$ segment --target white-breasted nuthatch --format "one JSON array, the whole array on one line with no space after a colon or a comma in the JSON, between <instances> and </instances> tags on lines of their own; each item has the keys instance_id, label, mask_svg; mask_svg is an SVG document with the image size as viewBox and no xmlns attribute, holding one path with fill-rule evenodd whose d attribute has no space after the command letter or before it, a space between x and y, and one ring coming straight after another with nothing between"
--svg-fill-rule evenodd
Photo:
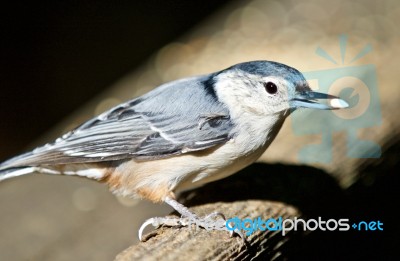
<instances>
[{"instance_id":1,"label":"white-breasted nuthatch","mask_svg":"<svg viewBox=\"0 0 400 261\"><path fill-rule=\"evenodd\" d=\"M34 172L83 176L108 183L111 191L119 195L144 198L156 202L166 202L182 215L181 219L163 218L150 218L139 231L140 239L144 226L150 224L187 224L192 222L199 226L222 230L226 230L225 225L211 222L217 214L212 214L204 218L200 218L176 201L174 193L200 186L206 183L227 177L257 160L275 138L285 119L295 108L332 109L347 108L348 104L337 97L311 91L303 75L295 69L279 63L268 61L252 61L238 64L221 71L202 76L188 78L164 84L144 95L117 106L90 120L53 142L11 159L0 165L0 180ZM327 102L321 103L321 98Z\"/></svg>"}]
</instances>

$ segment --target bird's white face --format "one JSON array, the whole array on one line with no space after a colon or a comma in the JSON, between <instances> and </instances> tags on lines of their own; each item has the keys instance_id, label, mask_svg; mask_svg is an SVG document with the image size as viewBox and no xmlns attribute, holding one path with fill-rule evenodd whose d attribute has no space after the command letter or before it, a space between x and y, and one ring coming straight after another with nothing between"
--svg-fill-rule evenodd
<instances>
[{"instance_id":1,"label":"bird's white face","mask_svg":"<svg viewBox=\"0 0 400 261\"><path fill-rule=\"evenodd\" d=\"M304 77L296 70L292 68L284 73L285 77L277 73L277 75L272 74L268 76L254 74L241 70L227 70L217 75L216 85L215 87L218 95L229 108L233 114L232 117L240 117L243 113L252 116L287 116L293 110L297 108L306 108L327 110L347 108L348 104L339 98L328 94L315 92L310 89Z\"/></svg>"},{"instance_id":2,"label":"bird's white face","mask_svg":"<svg viewBox=\"0 0 400 261\"><path fill-rule=\"evenodd\" d=\"M288 114L291 108L290 100L295 96L296 85L280 76L269 76L265 77L244 72L239 70L234 71L224 72L217 76L218 77L216 89L220 97L222 96L225 103L231 108L236 108L233 110L260 116L270 116L280 114ZM305 81L303 85L307 86Z\"/></svg>"}]
</instances>

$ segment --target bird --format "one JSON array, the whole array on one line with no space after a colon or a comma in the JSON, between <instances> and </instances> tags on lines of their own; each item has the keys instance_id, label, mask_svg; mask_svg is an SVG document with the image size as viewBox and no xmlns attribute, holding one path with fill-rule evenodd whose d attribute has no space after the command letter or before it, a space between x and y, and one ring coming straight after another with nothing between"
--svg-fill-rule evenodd
<instances>
[{"instance_id":1,"label":"bird","mask_svg":"<svg viewBox=\"0 0 400 261\"><path fill-rule=\"evenodd\" d=\"M190 225L194 224L201 227L218 230L226 230L223 213L214 212L204 217L199 216L177 201L178 193L202 186L207 183L227 177L255 162L267 149L278 133L286 118L296 109L307 108L324 110L343 109L349 106L347 102L333 95L312 91L304 76L296 69L278 62L261 60L240 63L213 73L176 80L162 85L141 96L123 103L91 119L53 141L28 152L12 158L0 164L0 181L23 175L37 173L71 175L80 176L107 183L111 192L120 196L145 199L158 203L164 202L174 208L181 216L177 218L165 217L158 217L147 219L139 230L139 239L143 239L142 234L145 227L149 225L156 227L163 224L174 226Z\"/></svg>"}]
</instances>

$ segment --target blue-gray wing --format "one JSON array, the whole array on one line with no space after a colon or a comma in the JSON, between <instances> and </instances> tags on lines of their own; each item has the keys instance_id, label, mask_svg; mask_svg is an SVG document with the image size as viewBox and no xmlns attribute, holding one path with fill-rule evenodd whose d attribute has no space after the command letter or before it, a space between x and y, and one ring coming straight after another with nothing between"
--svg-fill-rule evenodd
<instances>
[{"instance_id":1,"label":"blue-gray wing","mask_svg":"<svg viewBox=\"0 0 400 261\"><path fill-rule=\"evenodd\" d=\"M204 150L224 143L230 139L233 126L227 108L219 101L212 87L212 81L209 76L200 76L169 83L161 86L145 95L118 106L89 121L58 139L53 143L38 148L33 151L14 158L0 165L0 169L20 166L94 162L132 158L149 160L168 157L193 151Z\"/></svg>"}]
</instances>

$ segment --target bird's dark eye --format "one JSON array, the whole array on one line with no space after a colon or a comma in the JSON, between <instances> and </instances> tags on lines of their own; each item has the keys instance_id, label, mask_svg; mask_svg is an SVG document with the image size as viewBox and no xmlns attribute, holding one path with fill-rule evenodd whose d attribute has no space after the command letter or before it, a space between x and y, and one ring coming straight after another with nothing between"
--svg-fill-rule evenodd
<instances>
[{"instance_id":1,"label":"bird's dark eye","mask_svg":"<svg viewBox=\"0 0 400 261\"><path fill-rule=\"evenodd\" d=\"M276 84L275 84L272 82L266 82L268 83L264 83L265 90L270 94L274 94L277 93L278 88L277 88Z\"/></svg>"}]
</instances>

